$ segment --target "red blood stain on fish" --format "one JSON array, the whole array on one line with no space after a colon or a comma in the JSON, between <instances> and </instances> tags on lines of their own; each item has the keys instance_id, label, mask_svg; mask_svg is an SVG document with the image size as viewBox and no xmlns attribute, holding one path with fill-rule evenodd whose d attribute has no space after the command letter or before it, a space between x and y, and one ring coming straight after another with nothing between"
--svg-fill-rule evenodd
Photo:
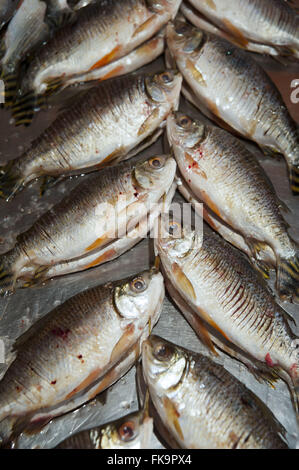
<instances>
[{"instance_id":1,"label":"red blood stain on fish","mask_svg":"<svg viewBox=\"0 0 299 470\"><path fill-rule=\"evenodd\" d=\"M51 381L51 385L55 385L57 382L57 380L53 380L55 381Z\"/></svg>"},{"instance_id":2,"label":"red blood stain on fish","mask_svg":"<svg viewBox=\"0 0 299 470\"><path fill-rule=\"evenodd\" d=\"M290 370L290 374L293 379L299 378L298 377L298 365L299 364L295 363L291 365Z\"/></svg>"},{"instance_id":3,"label":"red blood stain on fish","mask_svg":"<svg viewBox=\"0 0 299 470\"><path fill-rule=\"evenodd\" d=\"M272 359L269 353L267 353L267 355L265 357L266 364L270 367L274 367L275 365L275 364Z\"/></svg>"},{"instance_id":4,"label":"red blood stain on fish","mask_svg":"<svg viewBox=\"0 0 299 470\"><path fill-rule=\"evenodd\" d=\"M61 338L64 340L66 340L70 331L69 329L65 329L65 330L59 327L52 330L52 334Z\"/></svg>"}]
</instances>

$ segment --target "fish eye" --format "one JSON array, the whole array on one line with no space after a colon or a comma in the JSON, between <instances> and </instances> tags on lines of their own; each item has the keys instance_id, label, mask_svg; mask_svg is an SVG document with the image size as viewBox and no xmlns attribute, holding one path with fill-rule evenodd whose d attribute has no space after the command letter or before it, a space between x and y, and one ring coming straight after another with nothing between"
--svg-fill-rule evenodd
<instances>
[{"instance_id":1,"label":"fish eye","mask_svg":"<svg viewBox=\"0 0 299 470\"><path fill-rule=\"evenodd\" d=\"M165 84L168 84L172 82L173 80L173 76L171 72L165 72L160 75L160 76L162 80Z\"/></svg>"},{"instance_id":2,"label":"fish eye","mask_svg":"<svg viewBox=\"0 0 299 470\"><path fill-rule=\"evenodd\" d=\"M146 288L146 283L143 278L138 277L140 278L136 278L131 281L131 289L135 292L139 293L144 291Z\"/></svg>"},{"instance_id":3,"label":"fish eye","mask_svg":"<svg viewBox=\"0 0 299 470\"><path fill-rule=\"evenodd\" d=\"M160 343L156 345L153 352L154 356L160 361L165 361L169 360L172 356L173 352L171 348L167 345L163 343Z\"/></svg>"},{"instance_id":4,"label":"fish eye","mask_svg":"<svg viewBox=\"0 0 299 470\"><path fill-rule=\"evenodd\" d=\"M179 23L175 28L175 32L179 35L183 35L188 31L188 27L186 23Z\"/></svg>"},{"instance_id":5,"label":"fish eye","mask_svg":"<svg viewBox=\"0 0 299 470\"><path fill-rule=\"evenodd\" d=\"M154 169L161 169L164 165L164 160L160 157L154 157L149 160L149 165Z\"/></svg>"},{"instance_id":6,"label":"fish eye","mask_svg":"<svg viewBox=\"0 0 299 470\"><path fill-rule=\"evenodd\" d=\"M168 231L170 235L174 236L181 233L181 225L177 222L175 221L171 221L169 224Z\"/></svg>"},{"instance_id":7,"label":"fish eye","mask_svg":"<svg viewBox=\"0 0 299 470\"><path fill-rule=\"evenodd\" d=\"M186 129L190 127L192 123L192 122L191 118L185 115L186 116L181 116L178 120L178 125L182 128Z\"/></svg>"},{"instance_id":8,"label":"fish eye","mask_svg":"<svg viewBox=\"0 0 299 470\"><path fill-rule=\"evenodd\" d=\"M121 440L127 442L132 440L135 436L135 424L131 421L127 421L121 425L118 431L119 437L120 435Z\"/></svg>"}]
</instances>

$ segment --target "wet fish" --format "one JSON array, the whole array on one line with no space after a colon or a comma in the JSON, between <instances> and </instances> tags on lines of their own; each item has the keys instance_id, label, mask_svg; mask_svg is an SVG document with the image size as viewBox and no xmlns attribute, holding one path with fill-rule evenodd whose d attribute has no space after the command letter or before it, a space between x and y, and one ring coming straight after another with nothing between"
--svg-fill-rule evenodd
<instances>
[{"instance_id":1,"label":"wet fish","mask_svg":"<svg viewBox=\"0 0 299 470\"><path fill-rule=\"evenodd\" d=\"M160 417L170 433L176 440L181 448L192 449L269 449L288 448L283 438L285 430L265 404L244 385L221 366L215 363L209 358L200 354L184 349L157 336L151 336L143 343L142 354L142 361L144 377L149 389L151 398Z\"/></svg>"},{"instance_id":2,"label":"wet fish","mask_svg":"<svg viewBox=\"0 0 299 470\"><path fill-rule=\"evenodd\" d=\"M179 222L164 215L161 220L159 236L156 242L156 248L159 254L165 274L174 288L187 304L192 312L187 319L198 333L208 338L208 332L202 323L202 320L225 340L250 356L255 364L261 364L263 368L275 373L289 384L291 392L298 395L299 373L299 362L297 340L288 323L289 316L275 301L274 297L263 281L261 277L252 267L241 253L231 247L217 235L209 231L194 231L186 225L182 228Z\"/></svg>"},{"instance_id":3,"label":"wet fish","mask_svg":"<svg viewBox=\"0 0 299 470\"><path fill-rule=\"evenodd\" d=\"M52 93L62 86L67 80L102 67L128 54L156 34L169 20L174 18L182 0L98 0L95 4L91 4L80 11L76 22L58 31L50 41L36 54L22 80L20 88L21 99L17 99L13 114L18 124L21 109L23 111L36 103L36 96Z\"/></svg>"},{"instance_id":4,"label":"wet fish","mask_svg":"<svg viewBox=\"0 0 299 470\"><path fill-rule=\"evenodd\" d=\"M204 27L204 21L211 22L215 29L218 29L218 34L230 39L240 47L254 52L267 53L275 56L279 55L299 58L299 21L295 10L291 8L287 2L283 0L275 0L270 2L267 0L231 0L224 2L221 0L189 0L182 9L187 18L197 26ZM198 17L196 11L201 14ZM190 4L195 8L190 7Z\"/></svg>"},{"instance_id":5,"label":"wet fish","mask_svg":"<svg viewBox=\"0 0 299 470\"><path fill-rule=\"evenodd\" d=\"M16 246L9 252L1 257L0 275L2 291L11 290L18 279L23 280L21 284L26 287L39 283L50 275L76 271L91 268L119 255L114 244L121 243L122 238L127 238L124 248L132 246L131 232L143 221L154 207L169 190L173 183L176 169L175 160L169 156L162 155L152 157L141 163L127 162L98 173L88 180L81 183L72 191L70 195L38 220L28 231L18 237ZM136 235L135 244L141 239ZM125 251L123 246L121 252Z\"/></svg>"},{"instance_id":6,"label":"wet fish","mask_svg":"<svg viewBox=\"0 0 299 470\"><path fill-rule=\"evenodd\" d=\"M153 269L137 275L127 281L121 281L88 290L73 297L50 313L21 338L16 346L18 353L16 358L7 371L0 383L0 434L3 444L15 439L22 431L40 427L56 417L80 406L111 385L130 369L139 356L142 342L149 334L149 324L153 325L158 321L164 296L163 276Z\"/></svg>"},{"instance_id":7,"label":"wet fish","mask_svg":"<svg viewBox=\"0 0 299 470\"><path fill-rule=\"evenodd\" d=\"M181 173L192 193L207 205L210 209L222 221L243 237L252 257L258 264L259 258L258 252L265 250L265 246L273 250L276 260L275 264L277 275L276 288L281 298L299 302L299 246L288 234L288 226L281 213L281 202L278 198L272 185L255 156L237 139L227 132L221 129L207 125L200 121L178 112L169 116L167 120L168 140L174 151L177 163ZM263 261L263 269L266 267Z\"/></svg>"},{"instance_id":8,"label":"wet fish","mask_svg":"<svg viewBox=\"0 0 299 470\"><path fill-rule=\"evenodd\" d=\"M57 446L57 448L64 449L149 449L151 446L151 441L153 433L153 419L148 415L147 410L142 410L130 414L116 421L100 427L80 432L70 437Z\"/></svg>"},{"instance_id":9,"label":"wet fish","mask_svg":"<svg viewBox=\"0 0 299 470\"><path fill-rule=\"evenodd\" d=\"M69 7L66 0L52 0L48 1L38 0L24 0L19 2L19 6L14 16L10 22L0 42L0 48L2 57L0 62L1 78L5 84L5 106L8 107L12 104L16 93L17 81L17 76L19 72L19 65L34 49L48 39L52 31L57 27L65 24L73 18L73 12Z\"/></svg>"},{"instance_id":10,"label":"wet fish","mask_svg":"<svg viewBox=\"0 0 299 470\"><path fill-rule=\"evenodd\" d=\"M0 179L0 193L2 197L10 199L28 183L38 177L47 175L56 177L78 170L92 170L116 163L133 155L153 142L161 134L163 123L170 111L177 108L179 100L182 78L180 74L172 71L166 71L160 74L148 75L144 74L127 76L108 81L91 90L72 106L60 115L49 128L42 133L33 143L30 149L19 158L11 162L2 170L3 175ZM54 178L49 178L50 183Z\"/></svg>"},{"instance_id":11,"label":"wet fish","mask_svg":"<svg viewBox=\"0 0 299 470\"><path fill-rule=\"evenodd\" d=\"M184 95L210 117L217 121L221 126L235 131L243 136L256 142L266 152L284 154L289 170L292 190L295 194L299 194L299 133L296 125L290 116L280 94L268 76L257 62L240 49L225 40L204 32L191 26L184 22L176 21L175 24L169 24L167 28L167 42L171 53L191 90L183 88Z\"/></svg>"}]
</instances>

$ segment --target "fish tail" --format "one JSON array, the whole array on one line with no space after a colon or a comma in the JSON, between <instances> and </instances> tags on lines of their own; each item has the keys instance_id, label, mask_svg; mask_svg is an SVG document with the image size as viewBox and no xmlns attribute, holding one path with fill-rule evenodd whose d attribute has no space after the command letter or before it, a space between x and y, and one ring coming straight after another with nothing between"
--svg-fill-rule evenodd
<instances>
[{"instance_id":1,"label":"fish tail","mask_svg":"<svg viewBox=\"0 0 299 470\"><path fill-rule=\"evenodd\" d=\"M16 164L12 161L5 166L1 169L0 174L0 198L4 199L8 201L14 197L17 192L19 192L23 185L24 181L24 177L20 173L19 169Z\"/></svg>"},{"instance_id":2,"label":"fish tail","mask_svg":"<svg viewBox=\"0 0 299 470\"><path fill-rule=\"evenodd\" d=\"M299 165L292 165L290 168L290 182L291 188L293 195L298 196L299 194Z\"/></svg>"},{"instance_id":3,"label":"fish tail","mask_svg":"<svg viewBox=\"0 0 299 470\"><path fill-rule=\"evenodd\" d=\"M33 92L28 92L19 98L15 100L14 104L12 106L12 115L15 121L15 125L18 126L22 125L26 126L30 126L32 122L35 113L44 103L45 98L37 95Z\"/></svg>"},{"instance_id":4,"label":"fish tail","mask_svg":"<svg viewBox=\"0 0 299 470\"><path fill-rule=\"evenodd\" d=\"M13 104L17 94L18 88L18 74L13 71L9 71L4 67L2 67L0 73L1 86L0 91L0 103L6 108L11 108Z\"/></svg>"},{"instance_id":5,"label":"fish tail","mask_svg":"<svg viewBox=\"0 0 299 470\"><path fill-rule=\"evenodd\" d=\"M15 264L15 253L12 249L12 251L6 254L5 254L0 257L0 295L3 296L9 293L13 292L15 281L14 262Z\"/></svg>"},{"instance_id":6,"label":"fish tail","mask_svg":"<svg viewBox=\"0 0 299 470\"><path fill-rule=\"evenodd\" d=\"M287 299L294 303L299 303L299 252L298 245L294 243L295 248L294 252L291 256L278 258L277 273L277 283L276 287L280 297L283 299Z\"/></svg>"}]
</instances>

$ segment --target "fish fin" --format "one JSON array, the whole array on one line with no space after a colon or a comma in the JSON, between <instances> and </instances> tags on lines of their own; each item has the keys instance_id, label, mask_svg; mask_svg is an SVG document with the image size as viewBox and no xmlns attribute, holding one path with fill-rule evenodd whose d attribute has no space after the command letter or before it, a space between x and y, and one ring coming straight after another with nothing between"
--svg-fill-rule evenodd
<instances>
[{"instance_id":1,"label":"fish fin","mask_svg":"<svg viewBox=\"0 0 299 470\"><path fill-rule=\"evenodd\" d=\"M185 294L186 295L194 301L196 300L196 296L194 288L192 284L184 273L180 266L176 263L173 263L172 268L173 273L176 279L176 281L180 288Z\"/></svg>"},{"instance_id":2,"label":"fish fin","mask_svg":"<svg viewBox=\"0 0 299 470\"><path fill-rule=\"evenodd\" d=\"M293 195L298 196L299 194L299 166L297 165L293 165L290 169L290 182L291 188Z\"/></svg>"},{"instance_id":3,"label":"fish fin","mask_svg":"<svg viewBox=\"0 0 299 470\"><path fill-rule=\"evenodd\" d=\"M294 303L299 303L299 249L298 245L294 243L295 249L293 255L286 258L279 256L277 264L277 274L276 287L279 294L280 298L288 300Z\"/></svg>"},{"instance_id":4,"label":"fish fin","mask_svg":"<svg viewBox=\"0 0 299 470\"><path fill-rule=\"evenodd\" d=\"M23 125L27 127L31 125L35 112L40 109L44 102L45 98L37 95L33 92L28 92L19 98L15 100L14 104L12 106L12 115L15 121L15 126Z\"/></svg>"},{"instance_id":5,"label":"fish fin","mask_svg":"<svg viewBox=\"0 0 299 470\"><path fill-rule=\"evenodd\" d=\"M40 196L42 196L46 193L45 192L52 188L58 184L62 181L68 178L66 177L68 176L60 176L58 177L47 175L43 177L40 189Z\"/></svg>"},{"instance_id":6,"label":"fish fin","mask_svg":"<svg viewBox=\"0 0 299 470\"><path fill-rule=\"evenodd\" d=\"M143 123L140 127L138 131L138 136L142 135L148 132L151 128L156 120L158 115L159 115L159 110L160 109L156 108L154 110L149 116Z\"/></svg>"},{"instance_id":7,"label":"fish fin","mask_svg":"<svg viewBox=\"0 0 299 470\"><path fill-rule=\"evenodd\" d=\"M16 430L18 421L18 418L13 416L7 416L7 417L3 419L0 423L0 448L3 449L10 449L15 447L17 439L18 434Z\"/></svg>"},{"instance_id":8,"label":"fish fin","mask_svg":"<svg viewBox=\"0 0 299 470\"><path fill-rule=\"evenodd\" d=\"M13 105L15 98L17 94L18 86L18 74L15 72L11 72L7 71L3 68L1 71L0 78L4 84L4 88L1 92L0 97L0 102L4 104L4 108L11 108Z\"/></svg>"},{"instance_id":9,"label":"fish fin","mask_svg":"<svg viewBox=\"0 0 299 470\"><path fill-rule=\"evenodd\" d=\"M68 24L73 22L76 18L76 12L72 11L69 7L69 9L66 8L55 14L48 12L49 8L49 7L48 5L45 20L48 25L51 29L58 29Z\"/></svg>"},{"instance_id":10,"label":"fish fin","mask_svg":"<svg viewBox=\"0 0 299 470\"><path fill-rule=\"evenodd\" d=\"M165 395L162 400L164 405L167 416L169 420L173 425L177 433L183 442L184 438L182 430L178 419L180 415L180 414L177 409L173 402Z\"/></svg>"},{"instance_id":11,"label":"fish fin","mask_svg":"<svg viewBox=\"0 0 299 470\"><path fill-rule=\"evenodd\" d=\"M17 168L14 164L14 161L11 161L5 166L1 169L0 176L0 198L4 199L8 201L14 197L21 189L24 183L24 178L20 174Z\"/></svg>"},{"instance_id":12,"label":"fish fin","mask_svg":"<svg viewBox=\"0 0 299 470\"><path fill-rule=\"evenodd\" d=\"M3 296L8 294L13 293L15 285L16 277L13 267L15 258L12 254L8 253L0 256L0 295Z\"/></svg>"},{"instance_id":13,"label":"fish fin","mask_svg":"<svg viewBox=\"0 0 299 470\"><path fill-rule=\"evenodd\" d=\"M272 268L272 266L271 266L265 262L260 260L256 260L255 258L251 258L250 260L254 268L261 274L264 279L269 279L270 277L270 272Z\"/></svg>"},{"instance_id":14,"label":"fish fin","mask_svg":"<svg viewBox=\"0 0 299 470\"><path fill-rule=\"evenodd\" d=\"M290 214L292 211L291 210L286 203L279 198L277 196L277 200L280 210L281 208L281 211L287 214ZM289 229L289 225L286 221L286 225L288 226Z\"/></svg>"},{"instance_id":15,"label":"fish fin","mask_svg":"<svg viewBox=\"0 0 299 470\"><path fill-rule=\"evenodd\" d=\"M46 278L46 275L50 268L50 266L39 266L35 271L33 277L29 280L28 280L23 283L22 282L21 288L29 288L36 287L42 283Z\"/></svg>"},{"instance_id":16,"label":"fish fin","mask_svg":"<svg viewBox=\"0 0 299 470\"><path fill-rule=\"evenodd\" d=\"M164 131L164 129L160 128L158 128L155 132L148 137L142 141L142 143L133 148L129 153L128 152L124 158L124 160L125 160L129 159L136 155L140 153L147 148L157 141L157 139L161 136Z\"/></svg>"}]
</instances>

